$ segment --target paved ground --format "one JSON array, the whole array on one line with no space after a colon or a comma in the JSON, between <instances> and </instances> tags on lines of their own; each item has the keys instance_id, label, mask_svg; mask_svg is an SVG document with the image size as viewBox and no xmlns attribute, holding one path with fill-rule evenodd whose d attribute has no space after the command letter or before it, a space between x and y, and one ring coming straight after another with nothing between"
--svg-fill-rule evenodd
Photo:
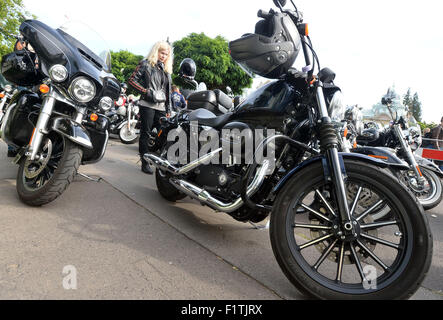
<instances>
[{"instance_id":1,"label":"paved ground","mask_svg":"<svg viewBox=\"0 0 443 320\"><path fill-rule=\"evenodd\" d=\"M125 146L112 139L104 159L98 164L79 168L81 173L103 178L98 182L93 182L79 176L64 194L54 202L41 208L31 208L22 204L17 197L15 187L16 166L12 165L6 157L6 145L0 141L0 217L1 221L0 244L0 299L224 299L228 300L247 299L305 299L285 278L276 262L271 249L267 230L256 230L251 225L238 222L224 214L216 213L192 200L186 199L174 204L167 203L157 194L154 178L141 173L137 159L137 145ZM429 274L413 299L443 300L443 203L428 214L434 236L434 250L433 263ZM76 290L65 290L63 284L76 285ZM68 281L75 271L77 276L77 283Z\"/></svg>"}]
</instances>

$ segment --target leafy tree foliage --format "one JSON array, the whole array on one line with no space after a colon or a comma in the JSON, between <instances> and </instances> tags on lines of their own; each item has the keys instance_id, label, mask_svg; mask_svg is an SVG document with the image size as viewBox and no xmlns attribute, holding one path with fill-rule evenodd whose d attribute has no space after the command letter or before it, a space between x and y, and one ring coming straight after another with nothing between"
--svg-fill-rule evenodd
<instances>
[{"instance_id":1,"label":"leafy tree foliage","mask_svg":"<svg viewBox=\"0 0 443 320\"><path fill-rule=\"evenodd\" d=\"M16 40L13 36L19 34L18 29L20 25L26 18L29 14L24 8L22 0L1 0L0 3L0 58L4 55L12 51Z\"/></svg>"},{"instance_id":2,"label":"leafy tree foliage","mask_svg":"<svg viewBox=\"0 0 443 320\"><path fill-rule=\"evenodd\" d=\"M409 88L403 99L403 104L408 107L409 110L413 115L416 120L420 122L422 118L422 106L418 96L418 93L415 93L412 97L411 94L411 89Z\"/></svg>"},{"instance_id":3,"label":"leafy tree foliage","mask_svg":"<svg viewBox=\"0 0 443 320\"><path fill-rule=\"evenodd\" d=\"M129 78L135 69L138 64L144 57L140 55L136 55L126 50L121 50L117 52L111 52L112 72L120 82L128 84ZM139 94L128 85L128 89L127 94Z\"/></svg>"},{"instance_id":4,"label":"leafy tree foliage","mask_svg":"<svg viewBox=\"0 0 443 320\"><path fill-rule=\"evenodd\" d=\"M190 35L179 40L173 43L174 53L174 70L173 81L179 85L184 87L184 83L180 81L177 75L181 61L185 58L190 58L194 60L197 66L197 71L195 79L199 82L204 82L209 90L219 89L226 92L226 86L230 86L234 93L240 95L243 89L252 85L252 80L232 59L229 54L228 43L226 39L219 35L214 39L207 36L203 33L191 33Z\"/></svg>"}]
</instances>

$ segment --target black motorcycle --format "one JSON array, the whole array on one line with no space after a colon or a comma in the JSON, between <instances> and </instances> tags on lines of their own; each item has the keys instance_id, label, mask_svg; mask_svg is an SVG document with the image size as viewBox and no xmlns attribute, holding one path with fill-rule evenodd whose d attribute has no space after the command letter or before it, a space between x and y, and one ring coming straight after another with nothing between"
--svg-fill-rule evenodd
<instances>
[{"instance_id":1,"label":"black motorcycle","mask_svg":"<svg viewBox=\"0 0 443 320\"><path fill-rule=\"evenodd\" d=\"M110 52L96 33L80 23L70 23L58 29L54 29L37 20L26 20L20 26L20 40L26 44L24 49L15 51L3 57L1 67L2 74L11 83L29 88L20 91L12 97L0 129L1 138L19 150L14 162L20 165L17 176L17 189L20 199L29 205L36 206L47 204L61 195L72 181L80 164L87 164L99 162L105 153L108 139L108 119L102 113L110 109L119 95L120 91L119 83L111 73ZM83 35L87 39L82 41Z\"/></svg>"},{"instance_id":2,"label":"black motorcycle","mask_svg":"<svg viewBox=\"0 0 443 320\"><path fill-rule=\"evenodd\" d=\"M159 155L150 152L143 157L156 167L156 182L159 193L169 201L175 201L188 196L217 211L227 213L238 221L260 222L270 214L270 233L272 248L278 263L289 280L303 292L318 298L333 299L383 299L408 298L417 290L430 266L432 254L432 237L423 209L416 201L414 196L387 171L388 163L361 154L337 152L339 143L332 119L343 120L344 105L334 98L341 91L333 84L334 74L330 69L321 69L300 11L283 9L286 2L274 0L280 11L258 12L260 18L254 34L247 34L229 44L232 58L246 69L265 77L277 79L253 93L232 111L218 117L206 109L183 112L171 119L162 119L163 125L169 138ZM263 133L255 150L252 161L248 163L247 145L254 131ZM303 51L307 67L301 72L291 68L299 51ZM391 210L382 220L374 221L372 214L387 206ZM368 207L368 195L378 197L379 201ZM241 147L241 154L223 153ZM226 137L223 132L238 132ZM314 76L315 67L321 71ZM318 140L319 149L314 148ZM194 150L197 143L199 151Z\"/></svg>"},{"instance_id":3,"label":"black motorcycle","mask_svg":"<svg viewBox=\"0 0 443 320\"><path fill-rule=\"evenodd\" d=\"M393 157L397 157L407 164L407 170L397 170L393 171L400 181L412 191L423 206L425 210L429 210L439 205L442 199L443 195L441 178L443 178L443 173L436 164L414 153L420 146L422 141L420 128L413 117L407 117L405 108L394 108L392 102L393 100L389 92L382 100L382 105L385 106L385 112L392 119L392 123L387 128L380 128L376 127L371 123L366 124L369 127L362 131L356 138L358 147L351 151L365 154L376 157L385 161L398 162Z\"/></svg>"}]
</instances>

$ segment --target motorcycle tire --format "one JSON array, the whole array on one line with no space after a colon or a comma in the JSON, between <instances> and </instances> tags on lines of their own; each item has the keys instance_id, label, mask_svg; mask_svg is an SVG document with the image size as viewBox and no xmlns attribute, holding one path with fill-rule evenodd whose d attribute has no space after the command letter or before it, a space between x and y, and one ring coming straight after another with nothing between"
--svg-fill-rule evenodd
<instances>
[{"instance_id":1,"label":"motorcycle tire","mask_svg":"<svg viewBox=\"0 0 443 320\"><path fill-rule=\"evenodd\" d=\"M120 141L124 144L132 144L136 143L139 139L139 134L132 135L128 135L128 129L126 124L125 123L119 131L119 135Z\"/></svg>"},{"instance_id":2,"label":"motorcycle tire","mask_svg":"<svg viewBox=\"0 0 443 320\"><path fill-rule=\"evenodd\" d=\"M430 196L424 198L419 198L419 202L423 205L424 210L429 210L439 205L441 201L443 196L442 187L442 183L439 177L432 171L422 167L419 167L423 175L427 180L431 187Z\"/></svg>"},{"instance_id":3,"label":"motorcycle tire","mask_svg":"<svg viewBox=\"0 0 443 320\"><path fill-rule=\"evenodd\" d=\"M159 169L156 169L155 175L157 188L161 196L168 201L173 202L183 199L187 196L186 195L178 190L168 181L168 177L162 173Z\"/></svg>"},{"instance_id":4,"label":"motorcycle tire","mask_svg":"<svg viewBox=\"0 0 443 320\"><path fill-rule=\"evenodd\" d=\"M43 143L42 150L43 156L47 151L47 157L43 162L44 166L39 161L30 161L25 157L21 159L17 176L16 187L19 197L25 204L32 206L41 206L50 203L60 196L67 188L73 180L81 163L83 151L80 147L69 140L55 133L51 133Z\"/></svg>"},{"instance_id":5,"label":"motorcycle tire","mask_svg":"<svg viewBox=\"0 0 443 320\"><path fill-rule=\"evenodd\" d=\"M415 293L428 272L431 262L433 245L431 232L422 207L415 198L394 176L375 166L357 161L345 160L345 167L347 176L346 187L355 184L360 191L369 188L380 197L379 207L389 204L391 211L382 221L373 221L370 210L362 209L359 191L350 206L355 234L350 236L340 235L341 226L337 212L338 208L332 183L324 178L322 162L318 162L311 164L289 179L277 196L271 215L270 228L270 235L273 252L282 270L291 283L303 293L318 299L407 299ZM303 205L310 210L299 210ZM375 204L372 211L377 209Z\"/></svg>"}]
</instances>

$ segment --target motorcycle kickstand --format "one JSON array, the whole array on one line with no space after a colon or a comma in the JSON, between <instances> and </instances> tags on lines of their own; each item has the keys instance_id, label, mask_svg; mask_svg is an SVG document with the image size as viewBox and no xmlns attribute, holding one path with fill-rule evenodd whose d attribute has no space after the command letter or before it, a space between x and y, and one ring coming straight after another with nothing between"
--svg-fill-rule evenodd
<instances>
[{"instance_id":1,"label":"motorcycle kickstand","mask_svg":"<svg viewBox=\"0 0 443 320\"><path fill-rule=\"evenodd\" d=\"M250 221L249 220L249 224L251 224L252 225L254 229L259 230L268 230L270 225L270 221L269 218L266 224L267 225L258 225Z\"/></svg>"},{"instance_id":2,"label":"motorcycle kickstand","mask_svg":"<svg viewBox=\"0 0 443 320\"><path fill-rule=\"evenodd\" d=\"M78 172L77 171L77 175L79 175L87 179L88 180L95 182L99 182L103 179L100 177L97 179L82 173Z\"/></svg>"}]
</instances>

